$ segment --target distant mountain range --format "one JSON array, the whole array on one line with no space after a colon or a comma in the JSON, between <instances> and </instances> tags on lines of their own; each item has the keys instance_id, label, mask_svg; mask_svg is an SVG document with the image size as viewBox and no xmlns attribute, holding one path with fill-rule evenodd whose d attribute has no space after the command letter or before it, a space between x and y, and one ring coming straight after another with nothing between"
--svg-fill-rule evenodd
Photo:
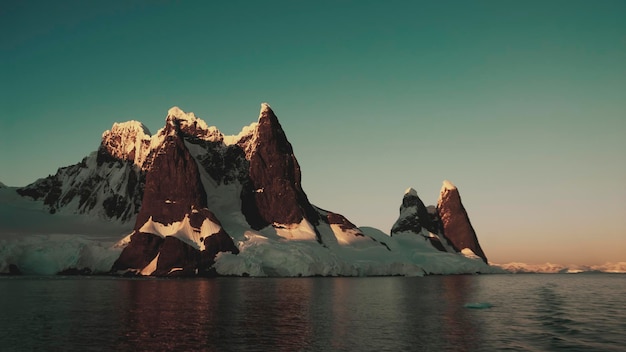
<instances>
[{"instance_id":1,"label":"distant mountain range","mask_svg":"<svg viewBox=\"0 0 626 352\"><path fill-rule=\"evenodd\" d=\"M508 272L515 273L596 273L626 273L626 262L607 263L599 265L565 265L548 263L540 264L531 264L512 262L513 263L501 264L491 264L501 268Z\"/></svg>"},{"instance_id":2,"label":"distant mountain range","mask_svg":"<svg viewBox=\"0 0 626 352\"><path fill-rule=\"evenodd\" d=\"M175 107L169 110L163 127L153 135L138 121L118 123L103 133L100 147L77 164L60 168L57 173L15 190L22 198L47 211L52 217L78 215L82 218L133 225L131 233L116 244L117 255L106 254L107 260L96 265L88 264L101 257L81 260L81 266L75 261L60 270L103 271L116 274L166 276L209 276L214 275L261 276L412 275L501 272L500 268L489 266L456 187L450 181L444 181L437 205L426 207L413 188L408 189L402 200L399 217L388 235L377 229L357 226L340 214L311 204L301 185L301 171L291 145L276 116L268 104L262 104L258 121L246 127L237 136L227 136L194 115ZM0 272L27 266L24 257L7 250L0 253Z\"/></svg>"}]
</instances>

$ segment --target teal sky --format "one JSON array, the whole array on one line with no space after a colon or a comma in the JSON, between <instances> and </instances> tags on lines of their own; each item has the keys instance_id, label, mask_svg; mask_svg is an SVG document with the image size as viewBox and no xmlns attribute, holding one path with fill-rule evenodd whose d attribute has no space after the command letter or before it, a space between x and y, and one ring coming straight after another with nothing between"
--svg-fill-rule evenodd
<instances>
[{"instance_id":1,"label":"teal sky","mask_svg":"<svg viewBox=\"0 0 626 352\"><path fill-rule=\"evenodd\" d=\"M8 1L0 3L0 182L20 187L78 161L99 146L101 133L117 121L140 120L153 132L163 126L167 110L174 105L191 112L230 135L257 119L260 102L268 102L279 117L303 170L303 187L314 204L343 214L357 224L388 230L396 219L404 190L413 186L426 204L435 204L444 178L457 185L486 255L494 262L522 261L531 263L596 264L626 260L626 1L230 1Z\"/></svg>"}]
</instances>

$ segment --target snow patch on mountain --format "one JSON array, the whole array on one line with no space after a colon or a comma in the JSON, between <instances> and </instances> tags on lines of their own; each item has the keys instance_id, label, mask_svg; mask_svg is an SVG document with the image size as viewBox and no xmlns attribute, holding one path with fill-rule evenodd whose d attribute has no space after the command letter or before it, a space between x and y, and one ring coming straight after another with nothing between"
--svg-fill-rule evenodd
<instances>
[{"instance_id":1,"label":"snow patch on mountain","mask_svg":"<svg viewBox=\"0 0 626 352\"><path fill-rule=\"evenodd\" d=\"M160 256L159 252L146 267L142 268L139 272L140 274L144 276L148 276L155 272L157 268L158 261Z\"/></svg>"},{"instance_id":2,"label":"snow patch on mountain","mask_svg":"<svg viewBox=\"0 0 626 352\"><path fill-rule=\"evenodd\" d=\"M268 103L264 102L260 104L262 105L261 106L259 118L263 117L266 113L268 113L272 111L271 107Z\"/></svg>"},{"instance_id":3,"label":"snow patch on mountain","mask_svg":"<svg viewBox=\"0 0 626 352\"><path fill-rule=\"evenodd\" d=\"M220 231L222 227L208 219L204 219L200 227L194 227L190 224L190 220L188 215L181 221L165 225L154 221L151 216L148 220L139 230L141 232L154 234L162 237L173 236L201 251L205 250L204 239Z\"/></svg>"},{"instance_id":4,"label":"snow patch on mountain","mask_svg":"<svg viewBox=\"0 0 626 352\"><path fill-rule=\"evenodd\" d=\"M407 189L404 194L406 196L413 196L418 197L417 191L413 188L411 188L411 187Z\"/></svg>"},{"instance_id":5,"label":"snow patch on mountain","mask_svg":"<svg viewBox=\"0 0 626 352\"><path fill-rule=\"evenodd\" d=\"M101 148L103 148L113 157L118 159L131 161L135 163L138 167L142 168L149 151L150 147L151 134L147 127L140 122L133 120L121 123L114 123L111 129L103 132L102 137Z\"/></svg>"},{"instance_id":6,"label":"snow patch on mountain","mask_svg":"<svg viewBox=\"0 0 626 352\"><path fill-rule=\"evenodd\" d=\"M187 113L175 106L168 110L168 114L165 121L169 124L177 124L180 129L187 134L201 139L213 142L221 142L223 139L223 134L214 126L208 126L205 121L195 116L196 115L192 112Z\"/></svg>"},{"instance_id":7,"label":"snow patch on mountain","mask_svg":"<svg viewBox=\"0 0 626 352\"><path fill-rule=\"evenodd\" d=\"M452 182L448 180L444 180L442 184L438 201L438 204L441 204L442 200L444 196L445 195L451 191L457 190L457 188Z\"/></svg>"},{"instance_id":8,"label":"snow patch on mountain","mask_svg":"<svg viewBox=\"0 0 626 352\"><path fill-rule=\"evenodd\" d=\"M258 125L258 122L254 122L249 125L244 127L237 135L224 135L223 138L223 142L226 146L231 145L239 143L244 138L252 135L256 129Z\"/></svg>"},{"instance_id":9,"label":"snow patch on mountain","mask_svg":"<svg viewBox=\"0 0 626 352\"><path fill-rule=\"evenodd\" d=\"M272 227L275 229L277 235L283 238L291 240L302 241L316 241L316 232L313 226L310 222L303 218L299 224L282 224L274 223Z\"/></svg>"},{"instance_id":10,"label":"snow patch on mountain","mask_svg":"<svg viewBox=\"0 0 626 352\"><path fill-rule=\"evenodd\" d=\"M461 250L461 254L468 258L473 259L478 259L482 260L479 256L474 253L470 248L464 248Z\"/></svg>"}]
</instances>

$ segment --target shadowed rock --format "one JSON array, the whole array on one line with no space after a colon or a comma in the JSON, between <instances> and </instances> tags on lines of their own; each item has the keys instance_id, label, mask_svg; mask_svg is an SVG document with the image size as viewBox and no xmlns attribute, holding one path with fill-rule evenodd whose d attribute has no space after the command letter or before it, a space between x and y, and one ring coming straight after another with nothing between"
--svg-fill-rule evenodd
<instances>
[{"instance_id":1,"label":"shadowed rock","mask_svg":"<svg viewBox=\"0 0 626 352\"><path fill-rule=\"evenodd\" d=\"M250 141L249 168L250 181L242 192L242 211L250 225L255 229L260 229L274 223L283 225L298 224L305 218L312 224L318 224L319 216L309 201L301 186L301 172L292 148L275 114L267 104L262 104L257 130Z\"/></svg>"},{"instance_id":2,"label":"shadowed rock","mask_svg":"<svg viewBox=\"0 0 626 352\"><path fill-rule=\"evenodd\" d=\"M430 233L442 236L435 221L432 216L428 211L426 207L413 188L409 188L405 193L399 210L400 214L398 219L394 224L390 232L391 236L395 234L408 232L423 236L430 241L431 245L440 251L448 252L440 239L429 234Z\"/></svg>"}]
</instances>

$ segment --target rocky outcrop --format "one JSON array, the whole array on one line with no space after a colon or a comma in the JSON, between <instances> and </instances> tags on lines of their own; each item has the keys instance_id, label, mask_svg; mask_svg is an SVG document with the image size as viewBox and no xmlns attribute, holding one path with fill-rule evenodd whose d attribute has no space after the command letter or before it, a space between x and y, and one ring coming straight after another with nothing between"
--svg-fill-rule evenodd
<instances>
[{"instance_id":1,"label":"rocky outcrop","mask_svg":"<svg viewBox=\"0 0 626 352\"><path fill-rule=\"evenodd\" d=\"M426 207L413 188L409 188L405 193L400 208L400 216L391 228L391 236L395 233L411 231L417 233L421 232L423 228L430 232L437 233L437 229L436 229Z\"/></svg>"},{"instance_id":2,"label":"rocky outcrop","mask_svg":"<svg viewBox=\"0 0 626 352\"><path fill-rule=\"evenodd\" d=\"M201 208L206 208L206 194L202 186L199 173L195 161L188 151L180 134L176 120L169 121L164 133L166 137L157 151L156 156L146 177L146 182L141 209L137 217L135 228L136 231L152 217L153 221L163 224L168 224L182 220L185 214L189 213L192 207Z\"/></svg>"},{"instance_id":3,"label":"rocky outcrop","mask_svg":"<svg viewBox=\"0 0 626 352\"><path fill-rule=\"evenodd\" d=\"M462 203L458 189L450 181L444 181L437 206L437 211L443 227L443 232L448 240L458 251L462 251L467 248L482 259L486 263L488 263L487 258L480 245L467 213Z\"/></svg>"},{"instance_id":4,"label":"rocky outcrop","mask_svg":"<svg viewBox=\"0 0 626 352\"><path fill-rule=\"evenodd\" d=\"M250 225L255 229L260 229L272 224L288 227L301 222L304 217L312 224L318 224L319 216L309 201L301 186L301 171L291 146L277 118L269 105L263 104L261 110L257 128L245 147L249 156L249 181L245 186L242 192L242 211Z\"/></svg>"},{"instance_id":5,"label":"rocky outcrop","mask_svg":"<svg viewBox=\"0 0 626 352\"><path fill-rule=\"evenodd\" d=\"M445 244L441 242L446 240L442 233L436 215L429 213L427 208L419 197L414 188L408 188L403 197L402 203L399 209L400 213L399 217L392 227L390 232L391 236L400 233L413 233L424 237L430 241L431 245L440 251L447 252Z\"/></svg>"},{"instance_id":6,"label":"rocky outcrop","mask_svg":"<svg viewBox=\"0 0 626 352\"><path fill-rule=\"evenodd\" d=\"M169 115L164 131L159 132L164 135L164 140L158 150L146 177L146 182L142 204L130 241L112 267L112 271L131 270L145 275L164 276L182 276L209 275L216 254L223 251L238 253L237 248L228 234L222 229L219 221L207 208L207 197L203 187L196 162L185 145L180 122L175 116Z\"/></svg>"}]
</instances>

